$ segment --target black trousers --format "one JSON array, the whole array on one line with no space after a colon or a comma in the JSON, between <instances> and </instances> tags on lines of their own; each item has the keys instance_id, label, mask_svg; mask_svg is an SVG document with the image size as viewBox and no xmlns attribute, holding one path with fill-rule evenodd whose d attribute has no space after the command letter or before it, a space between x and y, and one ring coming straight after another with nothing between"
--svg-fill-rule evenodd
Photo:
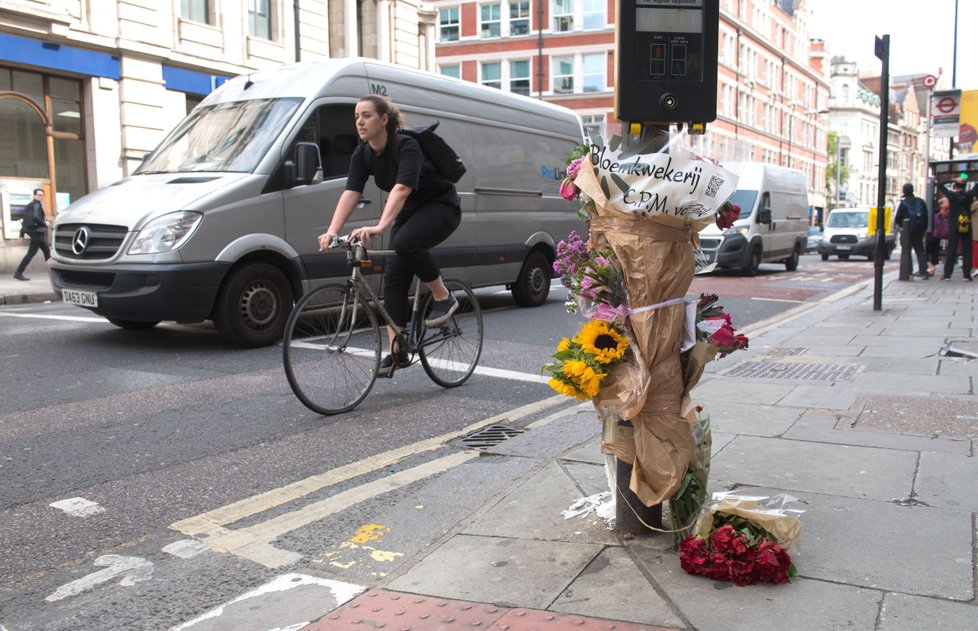
<instances>
[{"instance_id":1,"label":"black trousers","mask_svg":"<svg viewBox=\"0 0 978 631\"><path fill-rule=\"evenodd\" d=\"M924 245L924 240L925 232L923 231L918 232L911 230L910 233L910 244L912 249L916 255L918 264L918 271L921 276L927 273L927 260Z\"/></svg>"},{"instance_id":2,"label":"black trousers","mask_svg":"<svg viewBox=\"0 0 978 631\"><path fill-rule=\"evenodd\" d=\"M957 258L957 252L958 242L960 241L962 245L962 250L963 262L962 269L964 278L971 278L972 256L972 241L970 231L967 233L959 233L955 230L952 230L949 235L945 259L945 263L943 275L944 278L951 278Z\"/></svg>"},{"instance_id":3,"label":"black trousers","mask_svg":"<svg viewBox=\"0 0 978 631\"><path fill-rule=\"evenodd\" d=\"M385 308L397 326L406 327L409 315L409 296L411 283L415 275L423 282L430 282L440 277L440 272L431 255L429 250L449 237L460 224L461 212L459 205L439 201L425 204L419 207L403 222L395 222L391 234L391 247L398 255L386 260L384 274L384 298Z\"/></svg>"},{"instance_id":4,"label":"black trousers","mask_svg":"<svg viewBox=\"0 0 978 631\"><path fill-rule=\"evenodd\" d=\"M928 233L926 247L927 251L926 253L928 262L936 267L940 260L941 239L934 237L932 233Z\"/></svg>"},{"instance_id":5,"label":"black trousers","mask_svg":"<svg viewBox=\"0 0 978 631\"><path fill-rule=\"evenodd\" d=\"M38 250L41 250L46 262L50 257L50 250L46 241L46 237L45 233L28 233L30 238L30 242L28 247L28 251L20 263L16 270L16 275L21 275L26 269L32 259L36 254Z\"/></svg>"}]
</instances>

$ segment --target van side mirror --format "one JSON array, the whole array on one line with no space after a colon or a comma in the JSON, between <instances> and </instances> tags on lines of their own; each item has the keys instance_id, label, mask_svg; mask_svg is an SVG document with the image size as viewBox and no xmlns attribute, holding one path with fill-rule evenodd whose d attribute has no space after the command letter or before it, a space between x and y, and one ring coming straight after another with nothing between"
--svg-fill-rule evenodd
<instances>
[{"instance_id":1,"label":"van side mirror","mask_svg":"<svg viewBox=\"0 0 978 631\"><path fill-rule=\"evenodd\" d=\"M758 217L759 223L762 224L767 225L772 223L772 213L770 208L762 208L759 212Z\"/></svg>"},{"instance_id":2,"label":"van side mirror","mask_svg":"<svg viewBox=\"0 0 978 631\"><path fill-rule=\"evenodd\" d=\"M307 185L313 182L316 177L317 173L321 168L319 147L315 143L305 142L301 142L296 145L295 163L293 163L294 185ZM286 165L287 171L289 166L287 161Z\"/></svg>"}]
</instances>

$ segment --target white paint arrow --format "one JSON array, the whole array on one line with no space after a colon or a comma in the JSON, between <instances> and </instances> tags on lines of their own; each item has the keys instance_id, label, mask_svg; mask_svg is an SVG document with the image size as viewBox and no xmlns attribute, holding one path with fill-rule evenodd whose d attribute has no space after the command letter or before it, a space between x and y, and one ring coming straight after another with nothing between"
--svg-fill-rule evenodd
<instances>
[{"instance_id":1,"label":"white paint arrow","mask_svg":"<svg viewBox=\"0 0 978 631\"><path fill-rule=\"evenodd\" d=\"M93 588L100 584L111 581L121 575L122 579L118 584L125 587L131 586L138 582L150 579L153 572L153 563L139 557L131 557L111 554L101 556L95 559L94 565L105 568L64 585L45 598L47 602L52 602L76 595Z\"/></svg>"}]
</instances>

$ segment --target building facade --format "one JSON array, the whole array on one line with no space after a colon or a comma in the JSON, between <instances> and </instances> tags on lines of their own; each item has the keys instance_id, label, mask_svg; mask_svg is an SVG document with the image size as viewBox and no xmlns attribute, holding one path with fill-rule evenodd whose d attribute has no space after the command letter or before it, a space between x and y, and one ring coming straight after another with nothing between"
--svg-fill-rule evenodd
<instances>
[{"instance_id":1,"label":"building facade","mask_svg":"<svg viewBox=\"0 0 978 631\"><path fill-rule=\"evenodd\" d=\"M779 164L802 170L809 184L809 200L814 207L824 206L829 87L823 49L810 41L804 0L720 0L718 91L718 117L703 136L694 138L694 149L719 161L742 160ZM577 111L586 127L603 133L619 131L614 112L615 48L615 0L434 0L438 12L437 63L439 72L502 89L553 101Z\"/></svg>"},{"instance_id":2,"label":"building facade","mask_svg":"<svg viewBox=\"0 0 978 631\"><path fill-rule=\"evenodd\" d=\"M3 231L0 247L19 232L19 209L30 200L33 188L45 189L49 215L83 195L129 175L173 127L214 88L233 76L286 63L358 55L429 70L434 70L435 11L421 0L132 0L3 0L0 4L0 200Z\"/></svg>"}]
</instances>

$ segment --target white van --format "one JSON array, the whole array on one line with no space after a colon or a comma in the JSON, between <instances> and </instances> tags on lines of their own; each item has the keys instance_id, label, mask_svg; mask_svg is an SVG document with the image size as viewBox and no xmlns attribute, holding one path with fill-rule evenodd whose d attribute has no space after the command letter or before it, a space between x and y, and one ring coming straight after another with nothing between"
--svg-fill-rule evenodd
<instances>
[{"instance_id":1,"label":"white van","mask_svg":"<svg viewBox=\"0 0 978 631\"><path fill-rule=\"evenodd\" d=\"M874 259L877 239L875 231L870 235L870 207L857 207L855 208L837 208L832 210L828 216L823 234L818 245L818 251L823 261L827 261L832 254L842 260L848 260L851 255L865 256L870 260ZM884 239L884 259L889 260L896 245L896 238L893 228L891 214L891 224L887 228Z\"/></svg>"},{"instance_id":2,"label":"white van","mask_svg":"<svg viewBox=\"0 0 978 631\"><path fill-rule=\"evenodd\" d=\"M370 92L390 97L414 127L440 120L438 132L460 155L469 171L457 184L463 213L460 228L433 252L445 276L461 278L474 286L507 285L520 306L542 305L548 295L556 242L583 227L572 204L558 196L568 151L584 141L581 122L573 110L444 76L414 71L366 59L356 58L286 66L233 78L211 94L174 129L131 176L76 201L55 219L51 281L66 302L90 309L123 328L149 328L161 321L195 322L211 319L224 339L245 347L271 344L279 337L294 301L312 286L348 275L344 254L319 252L317 238L325 229L345 184L350 157L358 141L353 118L357 99ZM347 228L376 224L385 203L372 178ZM387 235L374 246L385 248Z\"/></svg>"},{"instance_id":3,"label":"white van","mask_svg":"<svg viewBox=\"0 0 978 631\"><path fill-rule=\"evenodd\" d=\"M803 172L775 165L753 162L733 162L722 165L739 176L737 190L729 201L741 208L739 217L731 228L723 231L712 224L700 232L700 247L703 258L721 268L741 268L744 275L754 276L762 262L781 262L789 272L798 268L800 254L805 251L808 232L808 212L809 206L805 178Z\"/></svg>"}]
</instances>

